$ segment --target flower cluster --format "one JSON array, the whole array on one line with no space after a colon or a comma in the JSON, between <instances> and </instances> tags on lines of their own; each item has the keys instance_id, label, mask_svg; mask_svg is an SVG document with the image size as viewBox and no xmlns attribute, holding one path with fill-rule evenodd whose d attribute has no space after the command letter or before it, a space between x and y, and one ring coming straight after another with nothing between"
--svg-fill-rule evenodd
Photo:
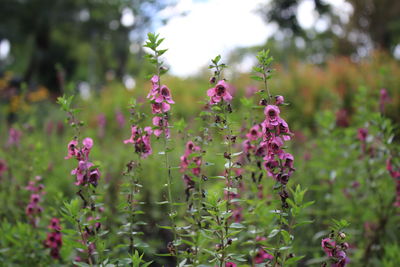
<instances>
[{"instance_id":1,"label":"flower cluster","mask_svg":"<svg viewBox=\"0 0 400 267\"><path fill-rule=\"evenodd\" d=\"M396 199L394 204L396 207L400 207L400 169L394 170L392 163L392 158L388 158L390 159L387 159L387 169L392 178L395 180L396 186Z\"/></svg>"},{"instance_id":2,"label":"flower cluster","mask_svg":"<svg viewBox=\"0 0 400 267\"><path fill-rule=\"evenodd\" d=\"M39 216L43 211L43 209L39 204L41 200L41 196L45 193L44 190L44 186L45 185L41 184L36 185L36 182L40 182L41 178L40 176L36 176L34 181L30 181L26 187L26 190L31 191L30 201L26 207L25 211L27 216L28 216L30 222L35 228L38 224L39 220Z\"/></svg>"},{"instance_id":3,"label":"flower cluster","mask_svg":"<svg viewBox=\"0 0 400 267\"><path fill-rule=\"evenodd\" d=\"M186 192L188 196L189 190L190 190L194 188L195 183L192 179L190 174L188 173L188 169L190 169L191 174L197 176L197 178L200 174L201 170L202 159L201 154L201 150L200 146L196 146L192 141L188 141L186 145L184 154L180 157L180 170L183 174L184 172L183 179L186 185Z\"/></svg>"},{"instance_id":4,"label":"flower cluster","mask_svg":"<svg viewBox=\"0 0 400 267\"><path fill-rule=\"evenodd\" d=\"M164 132L166 137L169 138L170 134L169 128L168 117L167 112L171 109L170 104L174 104L170 90L166 85L161 85L160 82L159 76L155 75L151 78L152 88L147 97L151 101L152 109L152 113L157 115L151 120L153 124L156 128L153 133L158 137Z\"/></svg>"},{"instance_id":5,"label":"flower cluster","mask_svg":"<svg viewBox=\"0 0 400 267\"><path fill-rule=\"evenodd\" d=\"M264 111L266 118L260 125L254 125L246 136L246 139L243 144L244 151L249 154L252 153L258 157L262 157L264 161L264 166L267 171L268 175L274 178L282 184L286 185L294 170L293 165L294 158L291 154L284 151L283 148L284 142L290 140L292 134L289 129L288 125L285 120L280 117L280 110L278 105L283 103L283 97L279 95L276 99L276 105L267 105ZM257 143L261 138L261 142L257 144Z\"/></svg>"},{"instance_id":6,"label":"flower cluster","mask_svg":"<svg viewBox=\"0 0 400 267\"><path fill-rule=\"evenodd\" d=\"M69 159L73 157L78 161L78 166L70 172L71 174L76 176L76 185L81 186L86 186L90 184L96 187L101 175L99 170L94 164L89 161L89 156L91 149L93 146L93 140L90 138L85 138L82 142L82 146L79 145L77 140L72 140L68 145L68 154L64 159Z\"/></svg>"},{"instance_id":7,"label":"flower cluster","mask_svg":"<svg viewBox=\"0 0 400 267\"><path fill-rule=\"evenodd\" d=\"M350 247L349 246L347 242L337 242L334 240L330 238L323 238L321 244L322 248L326 254L330 259L333 263L331 266L334 267L342 267L346 266L349 262L349 259L346 254L346 250ZM343 233L340 234L344 235Z\"/></svg>"},{"instance_id":8,"label":"flower cluster","mask_svg":"<svg viewBox=\"0 0 400 267\"><path fill-rule=\"evenodd\" d=\"M57 218L52 218L48 228L53 231L47 234L47 236L46 241L45 239L44 244L46 248L50 248L50 254L52 258L56 259L60 259L60 250L62 246L62 238L60 220Z\"/></svg>"},{"instance_id":9,"label":"flower cluster","mask_svg":"<svg viewBox=\"0 0 400 267\"><path fill-rule=\"evenodd\" d=\"M150 138L152 133L152 129L149 127L145 127L143 130L137 126L135 126L135 125L131 127L131 137L123 142L126 144L133 144L135 149L135 152L142 156L141 157L145 158L149 155L152 154L151 139Z\"/></svg>"},{"instance_id":10,"label":"flower cluster","mask_svg":"<svg viewBox=\"0 0 400 267\"><path fill-rule=\"evenodd\" d=\"M232 100L232 96L229 92L228 89L228 85L224 80L220 80L214 87L207 90L207 94L210 98L209 104L212 105L216 104L222 101L224 101L228 102Z\"/></svg>"}]
</instances>

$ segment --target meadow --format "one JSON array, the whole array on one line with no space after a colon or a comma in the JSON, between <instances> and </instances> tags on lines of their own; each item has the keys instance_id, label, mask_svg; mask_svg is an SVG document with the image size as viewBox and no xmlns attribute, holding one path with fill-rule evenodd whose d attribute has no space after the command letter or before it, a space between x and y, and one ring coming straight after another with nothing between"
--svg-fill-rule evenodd
<instances>
[{"instance_id":1,"label":"meadow","mask_svg":"<svg viewBox=\"0 0 400 267\"><path fill-rule=\"evenodd\" d=\"M320 66L294 61L285 67L274 61L267 50L259 51L252 73L230 73L229 77L223 76L230 70L219 55L210 60L210 68L198 77L186 79L170 76L162 62L163 54L169 52L159 48L160 38L150 33L146 45L150 51L146 56L154 71L138 81L134 90L127 91L121 83L110 80L86 99L81 98L72 82L67 85L63 96L52 95L44 88L29 92L23 88L15 91L9 84L12 74L5 74L0 81L1 104L0 199L0 261L3 266L394 266L400 263L399 226L400 186L399 129L400 115L400 67L397 61L378 51L367 60L355 63L348 58L334 58Z\"/></svg>"}]
</instances>

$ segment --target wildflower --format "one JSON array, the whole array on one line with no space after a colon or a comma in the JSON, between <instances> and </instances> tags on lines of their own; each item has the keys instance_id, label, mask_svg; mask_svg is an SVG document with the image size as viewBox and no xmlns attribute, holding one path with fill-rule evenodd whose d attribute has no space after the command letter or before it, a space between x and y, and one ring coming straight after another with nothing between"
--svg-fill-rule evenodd
<instances>
[{"instance_id":1,"label":"wildflower","mask_svg":"<svg viewBox=\"0 0 400 267\"><path fill-rule=\"evenodd\" d=\"M321 245L323 249L327 255L327 256L332 257L335 249L336 243L335 241L329 238L325 238L323 239L322 240Z\"/></svg>"},{"instance_id":2,"label":"wildflower","mask_svg":"<svg viewBox=\"0 0 400 267\"><path fill-rule=\"evenodd\" d=\"M50 222L50 225L48 227L49 229L58 230L56 231L61 231L60 220L57 218L52 218Z\"/></svg>"},{"instance_id":3,"label":"wildflower","mask_svg":"<svg viewBox=\"0 0 400 267\"><path fill-rule=\"evenodd\" d=\"M147 97L149 99L153 100L159 91L159 77L156 75L155 75L151 78L152 88Z\"/></svg>"},{"instance_id":4,"label":"wildflower","mask_svg":"<svg viewBox=\"0 0 400 267\"><path fill-rule=\"evenodd\" d=\"M169 124L167 119L163 117L155 116L152 120L153 125L157 127L156 128L154 131L154 135L158 137L164 132L167 139L168 137L169 139L170 135Z\"/></svg>"},{"instance_id":5,"label":"wildflower","mask_svg":"<svg viewBox=\"0 0 400 267\"><path fill-rule=\"evenodd\" d=\"M66 159L73 158L71 157L76 157L78 155L79 151L77 148L78 142L77 140L73 140L69 142L68 147L68 155L64 158Z\"/></svg>"},{"instance_id":6,"label":"wildflower","mask_svg":"<svg viewBox=\"0 0 400 267\"><path fill-rule=\"evenodd\" d=\"M365 128L360 128L359 127L358 132L357 136L358 138L361 142L365 142L368 134L368 130Z\"/></svg>"},{"instance_id":7,"label":"wildflower","mask_svg":"<svg viewBox=\"0 0 400 267\"><path fill-rule=\"evenodd\" d=\"M238 265L233 262L226 262L225 267L238 267L236 266Z\"/></svg>"},{"instance_id":8,"label":"wildflower","mask_svg":"<svg viewBox=\"0 0 400 267\"><path fill-rule=\"evenodd\" d=\"M253 126L250 130L249 133L246 134L247 139L251 141L254 141L258 139L262 136L262 132L260 130L260 126L258 125Z\"/></svg>"},{"instance_id":9,"label":"wildflower","mask_svg":"<svg viewBox=\"0 0 400 267\"><path fill-rule=\"evenodd\" d=\"M220 80L216 85L214 88L210 88L207 92L207 94L210 98L210 102L208 102L212 105L221 102L222 100L228 102L232 100L232 96L231 95L228 91L228 87L227 83L223 80Z\"/></svg>"},{"instance_id":10,"label":"wildflower","mask_svg":"<svg viewBox=\"0 0 400 267\"><path fill-rule=\"evenodd\" d=\"M142 131L139 127L135 125L131 127L131 135L130 139L125 140L124 143L126 144L130 143L134 145L135 149L135 152L140 154L142 156L141 157L145 158L152 153L152 149L150 139L150 137L153 131L152 131L150 127L145 127Z\"/></svg>"},{"instance_id":11,"label":"wildflower","mask_svg":"<svg viewBox=\"0 0 400 267\"><path fill-rule=\"evenodd\" d=\"M170 105L167 103L163 102L161 103L155 102L151 104L152 108L152 112L153 114L162 113L168 112L170 109Z\"/></svg>"},{"instance_id":12,"label":"wildflower","mask_svg":"<svg viewBox=\"0 0 400 267\"><path fill-rule=\"evenodd\" d=\"M278 126L280 117L279 118L280 111L278 107L274 105L269 105L264 109L264 113L266 116L265 125L267 128L271 128L271 126Z\"/></svg>"},{"instance_id":13,"label":"wildflower","mask_svg":"<svg viewBox=\"0 0 400 267\"><path fill-rule=\"evenodd\" d=\"M262 263L267 259L272 260L274 256L266 252L263 248L259 248L257 253L254 257L254 263L258 264Z\"/></svg>"},{"instance_id":14,"label":"wildflower","mask_svg":"<svg viewBox=\"0 0 400 267\"><path fill-rule=\"evenodd\" d=\"M30 195L30 200L25 209L25 212L28 218L30 223L35 227L38 225L39 219L40 214L43 212L43 209L39 204L41 200L41 194L44 194L44 190L43 192L44 187L41 183L37 186L36 187L36 182L41 180L40 176L36 176L36 181L29 181L27 187L26 185L25 189L32 192L31 197Z\"/></svg>"},{"instance_id":15,"label":"wildflower","mask_svg":"<svg viewBox=\"0 0 400 267\"><path fill-rule=\"evenodd\" d=\"M47 227L52 230L54 230L52 232L48 233L47 234L46 240L44 241L44 245L46 248L50 248L50 256L55 259L60 259L60 250L63 244L62 239L61 229L60 222L58 218L52 218L49 226Z\"/></svg>"},{"instance_id":16,"label":"wildflower","mask_svg":"<svg viewBox=\"0 0 400 267\"><path fill-rule=\"evenodd\" d=\"M160 93L154 99L156 103L160 103L167 102L169 104L173 104L175 103L172 99L171 93L169 88L167 86L163 85L162 85L160 89Z\"/></svg>"},{"instance_id":17,"label":"wildflower","mask_svg":"<svg viewBox=\"0 0 400 267\"><path fill-rule=\"evenodd\" d=\"M276 95L278 96L275 96L275 105L280 105L284 103L284 97L280 95Z\"/></svg>"}]
</instances>

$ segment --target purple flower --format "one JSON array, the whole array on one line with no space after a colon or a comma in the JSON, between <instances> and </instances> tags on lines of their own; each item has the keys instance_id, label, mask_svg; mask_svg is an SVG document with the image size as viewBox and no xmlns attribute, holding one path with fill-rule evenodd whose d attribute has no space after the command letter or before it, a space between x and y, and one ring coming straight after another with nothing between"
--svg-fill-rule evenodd
<instances>
[{"instance_id":1,"label":"purple flower","mask_svg":"<svg viewBox=\"0 0 400 267\"><path fill-rule=\"evenodd\" d=\"M168 121L167 119L157 116L155 116L152 120L153 125L157 127L156 128L154 131L154 135L158 137L164 132L165 132L166 139L170 137L170 132L168 126L169 126Z\"/></svg>"},{"instance_id":2,"label":"purple flower","mask_svg":"<svg viewBox=\"0 0 400 267\"><path fill-rule=\"evenodd\" d=\"M130 143L134 145L135 149L135 152L140 154L142 156L141 157L145 158L152 153L152 150L150 137L152 133L152 131L150 127L145 127L143 131L136 126L132 126L131 131L132 135L131 135L130 139L125 140L124 143L126 144Z\"/></svg>"},{"instance_id":3,"label":"purple flower","mask_svg":"<svg viewBox=\"0 0 400 267\"><path fill-rule=\"evenodd\" d=\"M228 102L232 100L232 96L231 95L228 91L228 85L224 80L220 80L216 85L214 88L210 88L207 92L207 94L210 98L210 102L208 102L212 105L221 102L222 100Z\"/></svg>"},{"instance_id":4,"label":"purple flower","mask_svg":"<svg viewBox=\"0 0 400 267\"><path fill-rule=\"evenodd\" d=\"M368 135L368 130L365 128L360 128L359 127L357 136L358 138L361 142L365 142Z\"/></svg>"},{"instance_id":5,"label":"purple flower","mask_svg":"<svg viewBox=\"0 0 400 267\"><path fill-rule=\"evenodd\" d=\"M329 238L325 238L323 239L322 240L321 245L323 249L327 255L327 256L331 257L333 256L333 252L335 248L336 244L335 241Z\"/></svg>"},{"instance_id":6,"label":"purple flower","mask_svg":"<svg viewBox=\"0 0 400 267\"><path fill-rule=\"evenodd\" d=\"M262 132L260 130L260 126L258 125L253 126L250 130L249 133L246 134L247 139L251 141L254 141L258 139L262 136Z\"/></svg>"},{"instance_id":7,"label":"purple flower","mask_svg":"<svg viewBox=\"0 0 400 267\"><path fill-rule=\"evenodd\" d=\"M278 96L275 96L275 105L280 105L284 103L284 97L280 95L276 95Z\"/></svg>"},{"instance_id":8,"label":"purple flower","mask_svg":"<svg viewBox=\"0 0 400 267\"><path fill-rule=\"evenodd\" d=\"M266 116L265 125L266 123L267 128L270 128L270 126L278 126L280 117L279 118L280 111L278 107L274 105L269 105L265 107L264 112L264 113Z\"/></svg>"},{"instance_id":9,"label":"purple flower","mask_svg":"<svg viewBox=\"0 0 400 267\"><path fill-rule=\"evenodd\" d=\"M152 108L152 112L153 114L162 113L168 112L170 109L170 105L167 103L163 102L161 103L155 102L151 104Z\"/></svg>"},{"instance_id":10,"label":"purple flower","mask_svg":"<svg viewBox=\"0 0 400 267\"><path fill-rule=\"evenodd\" d=\"M69 142L68 147L68 155L64 158L66 159L73 158L71 157L76 157L78 155L79 151L77 148L78 142L77 140L73 140Z\"/></svg>"},{"instance_id":11,"label":"purple flower","mask_svg":"<svg viewBox=\"0 0 400 267\"><path fill-rule=\"evenodd\" d=\"M263 248L259 248L257 253L254 257L254 263L258 264L262 263L267 259L272 260L274 256L266 252Z\"/></svg>"}]
</instances>

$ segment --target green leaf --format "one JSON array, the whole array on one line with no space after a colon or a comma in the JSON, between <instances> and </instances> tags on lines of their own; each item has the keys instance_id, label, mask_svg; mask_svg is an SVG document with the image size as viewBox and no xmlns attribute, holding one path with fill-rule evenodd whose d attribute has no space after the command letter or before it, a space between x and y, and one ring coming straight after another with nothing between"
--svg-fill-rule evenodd
<instances>
[{"instance_id":1,"label":"green leaf","mask_svg":"<svg viewBox=\"0 0 400 267\"><path fill-rule=\"evenodd\" d=\"M299 261L300 260L306 256L295 256L297 257L292 257L285 261L285 264L288 265L293 264Z\"/></svg>"}]
</instances>

